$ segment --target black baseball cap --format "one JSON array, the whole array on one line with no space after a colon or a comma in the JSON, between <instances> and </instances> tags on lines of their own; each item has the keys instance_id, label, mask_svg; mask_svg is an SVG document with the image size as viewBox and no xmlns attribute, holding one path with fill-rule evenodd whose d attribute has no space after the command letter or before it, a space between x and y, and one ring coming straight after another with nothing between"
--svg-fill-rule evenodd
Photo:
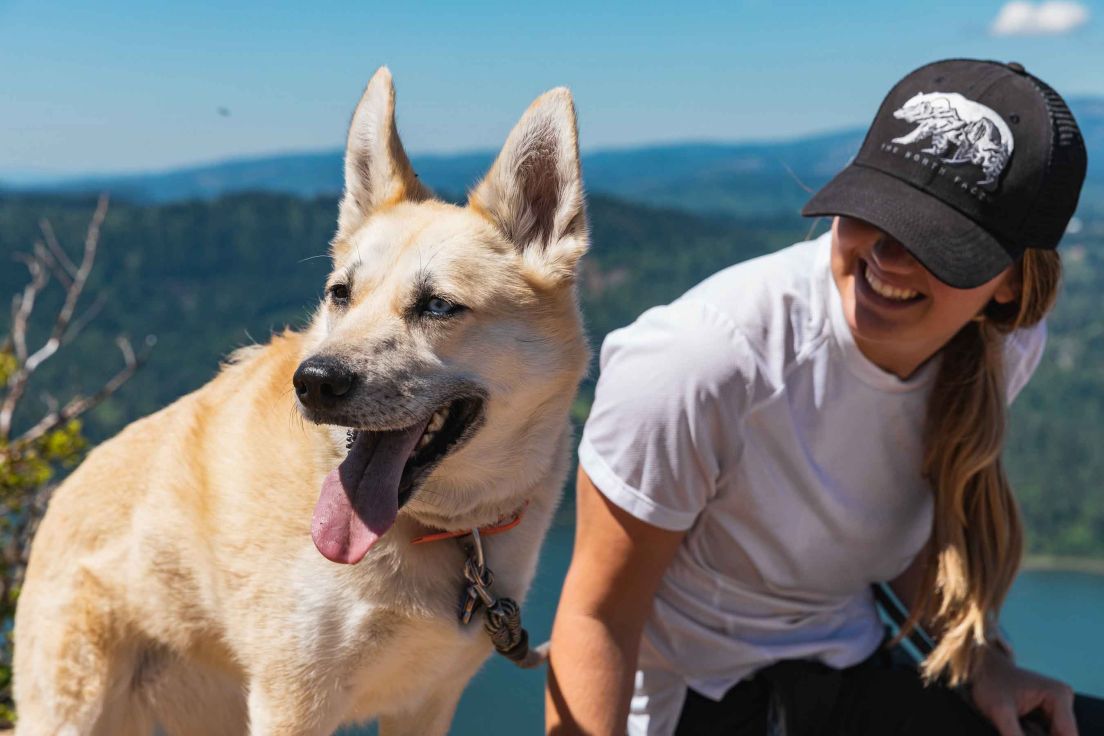
<instances>
[{"instance_id":1,"label":"black baseball cap","mask_svg":"<svg viewBox=\"0 0 1104 736\"><path fill-rule=\"evenodd\" d=\"M956 59L935 62L917 69L900 81L885 98L855 159L810 199L801 212L804 216L845 215L866 221L897 239L935 276L952 287L969 288L981 285L1018 260L1027 248L1055 249L1076 208L1086 169L1087 157L1081 133L1065 102L1056 92L1017 63Z\"/></svg>"}]
</instances>

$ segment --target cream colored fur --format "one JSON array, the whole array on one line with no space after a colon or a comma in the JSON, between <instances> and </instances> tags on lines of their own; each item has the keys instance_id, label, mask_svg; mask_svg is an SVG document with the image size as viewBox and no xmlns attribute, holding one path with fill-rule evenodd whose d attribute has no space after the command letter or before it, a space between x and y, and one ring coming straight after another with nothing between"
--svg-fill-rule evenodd
<instances>
[{"instance_id":1,"label":"cream colored fur","mask_svg":"<svg viewBox=\"0 0 1104 736\"><path fill-rule=\"evenodd\" d=\"M331 283L348 283L352 302L343 309L326 300L306 332L286 332L265 345L239 352L213 381L99 446L59 489L39 530L16 618L15 686L19 734L150 734L157 722L166 734L328 735L342 724L378 717L384 736L446 734L462 689L492 651L478 620L464 628L455 620L464 552L456 541L411 546L414 535L488 524L529 502L521 525L485 541L497 593L523 600L567 472L570 442L568 411L587 359L574 288L575 267L587 244L573 105L566 89L549 91L530 106L466 208L436 201L416 179L394 128L394 91L388 70L380 69L370 82L351 122ZM400 513L395 525L356 566L324 560L311 541L311 516L323 478L344 458L344 428L310 423L298 405L291 377L302 360L320 354L338 357L392 393L383 401L365 401L354 409L363 426L379 427L430 416L445 386L462 379L486 390L486 420L469 442L444 460ZM415 287L426 280L469 310L448 322L423 324L408 314Z\"/></svg>"}]
</instances>

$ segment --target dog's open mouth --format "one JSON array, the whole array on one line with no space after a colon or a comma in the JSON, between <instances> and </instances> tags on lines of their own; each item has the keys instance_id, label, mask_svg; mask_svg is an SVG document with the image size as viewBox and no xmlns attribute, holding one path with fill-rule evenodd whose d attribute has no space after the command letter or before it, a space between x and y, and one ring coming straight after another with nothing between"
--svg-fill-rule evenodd
<instances>
[{"instance_id":1,"label":"dog's open mouth","mask_svg":"<svg viewBox=\"0 0 1104 736\"><path fill-rule=\"evenodd\" d=\"M468 396L452 400L428 417L403 429L376 431L369 429L353 430L348 456L324 479L312 521L312 537L318 550L330 561L348 564L358 563L378 539L394 524L399 508L409 500L436 465L466 442L483 419L483 398Z\"/></svg>"}]
</instances>

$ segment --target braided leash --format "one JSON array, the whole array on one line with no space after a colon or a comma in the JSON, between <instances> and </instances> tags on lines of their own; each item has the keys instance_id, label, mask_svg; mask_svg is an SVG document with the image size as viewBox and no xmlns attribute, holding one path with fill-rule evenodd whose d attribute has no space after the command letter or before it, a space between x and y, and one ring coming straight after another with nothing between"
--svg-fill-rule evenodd
<instances>
[{"instance_id":1,"label":"braided leash","mask_svg":"<svg viewBox=\"0 0 1104 736\"><path fill-rule=\"evenodd\" d=\"M493 573L485 564L481 535L477 528L471 531L472 543L465 546L468 555L464 569L464 575L468 582L463 595L459 617L460 623L466 625L480 606L484 608L484 629L488 634L497 652L522 668L533 668L543 663L547 658L547 645L530 648L528 633L522 625L520 607L511 597L495 597L490 589L493 584Z\"/></svg>"}]
</instances>

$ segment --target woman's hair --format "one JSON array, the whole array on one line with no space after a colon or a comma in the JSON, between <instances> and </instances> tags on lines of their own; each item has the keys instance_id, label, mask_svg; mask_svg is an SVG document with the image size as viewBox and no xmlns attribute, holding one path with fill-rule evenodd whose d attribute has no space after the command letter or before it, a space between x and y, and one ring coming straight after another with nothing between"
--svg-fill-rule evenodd
<instances>
[{"instance_id":1,"label":"woman's hair","mask_svg":"<svg viewBox=\"0 0 1104 736\"><path fill-rule=\"evenodd\" d=\"M1023 547L1023 533L1018 507L1001 462L1006 426L1007 395L1003 369L1003 337L1013 330L1037 324L1055 303L1061 274L1061 263L1056 251L1028 249L1019 263L1020 299L1007 305L993 304L959 331L942 350L941 363L929 401L924 432L923 474L934 490L934 515L921 591L903 631L908 632L919 621L926 621L939 641L921 667L929 680L945 676L953 686L971 677L983 645L992 640L999 612L1019 566Z\"/></svg>"}]
</instances>

